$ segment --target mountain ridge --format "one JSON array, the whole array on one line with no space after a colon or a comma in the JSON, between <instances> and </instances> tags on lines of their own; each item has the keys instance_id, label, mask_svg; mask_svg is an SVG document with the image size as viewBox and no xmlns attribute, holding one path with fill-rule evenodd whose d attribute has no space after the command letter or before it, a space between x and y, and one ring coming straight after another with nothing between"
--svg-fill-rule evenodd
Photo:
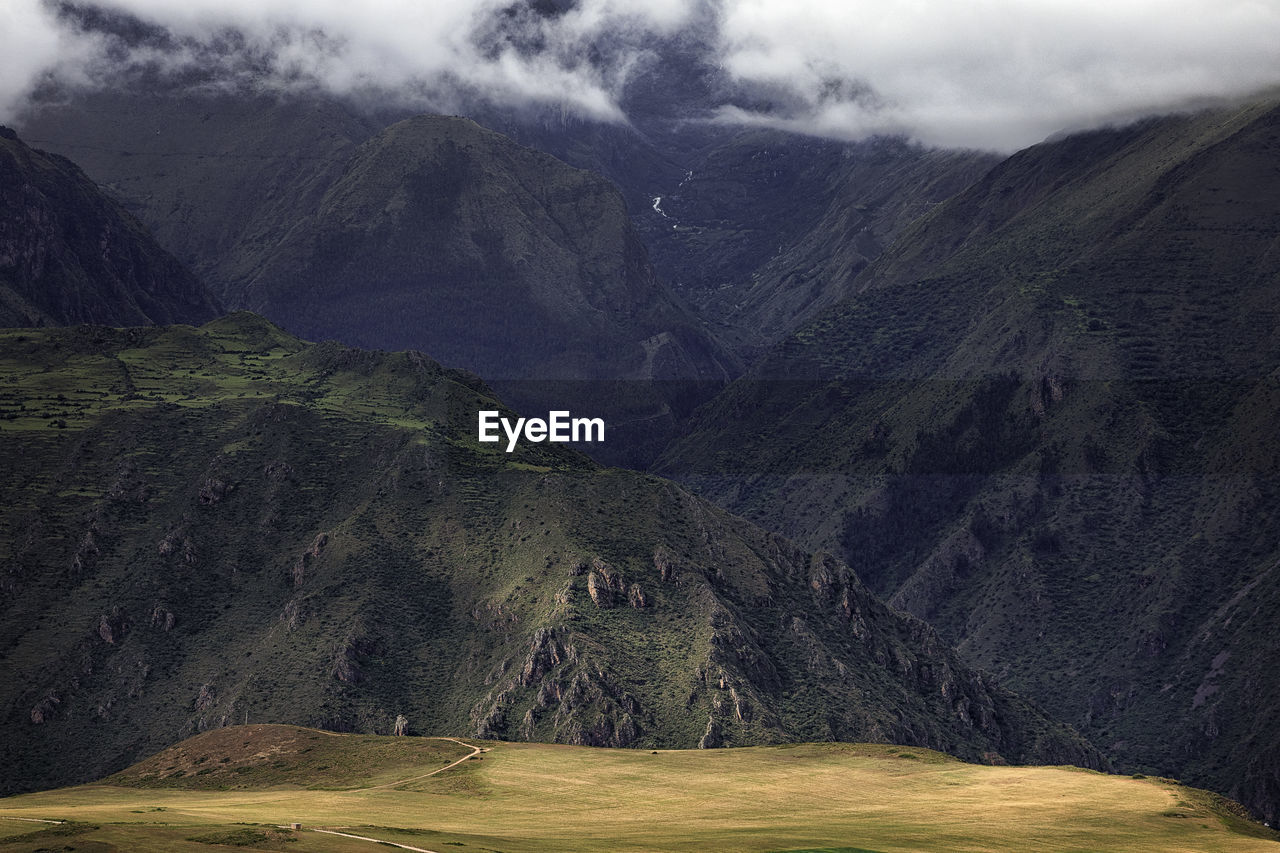
<instances>
[{"instance_id":1,"label":"mountain ridge","mask_svg":"<svg viewBox=\"0 0 1280 853\"><path fill-rule=\"evenodd\" d=\"M107 197L69 160L28 147L13 130L0 126L0 326L67 324L85 322L129 324L204 321L217 315L220 307L199 281L158 245L135 219Z\"/></svg>"}]
</instances>

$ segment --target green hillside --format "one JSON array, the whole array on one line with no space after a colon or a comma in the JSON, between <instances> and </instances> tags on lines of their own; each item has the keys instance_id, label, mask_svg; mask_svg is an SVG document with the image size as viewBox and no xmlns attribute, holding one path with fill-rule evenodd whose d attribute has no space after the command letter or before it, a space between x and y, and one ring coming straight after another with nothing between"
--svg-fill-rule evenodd
<instances>
[{"instance_id":1,"label":"green hillside","mask_svg":"<svg viewBox=\"0 0 1280 853\"><path fill-rule=\"evenodd\" d=\"M64 844L79 850L196 851L231 846L254 850L361 851L389 844L420 851L775 851L779 853L891 853L899 851L1158 851L1165 853L1272 851L1277 834L1242 818L1239 805L1168 780L1107 776L1074 768L977 766L928 750L868 744L804 744L705 751L592 749L567 746L345 735L281 726L235 726L199 735L94 785L0 800L0 850L29 851Z\"/></svg>"},{"instance_id":2,"label":"green hillside","mask_svg":"<svg viewBox=\"0 0 1280 853\"><path fill-rule=\"evenodd\" d=\"M414 353L363 352L334 344L306 344L243 312L196 328L19 330L0 332L0 430L4 435L0 551L3 591L0 759L8 791L95 778L189 734L240 722L283 722L385 734L403 714L411 732L643 747L707 747L795 740L871 740L922 745L983 761L1102 764L1091 745L958 661L925 625L884 607L838 559L802 551L654 477L599 466L559 445L527 444L511 454L475 440L477 409L499 407L484 385Z\"/></svg>"},{"instance_id":3,"label":"green hillside","mask_svg":"<svg viewBox=\"0 0 1280 853\"><path fill-rule=\"evenodd\" d=\"M936 626L965 656L1079 727L1124 768L1187 778L1237 797L1272 820L1280 813L1280 644L1275 629L1280 470L1274 440L1278 409L1280 240L1280 110L1269 101L1063 138L1020 152L915 225L857 280L858 294L794 335L703 411L697 424L657 469L695 484L723 505L810 546L839 552L872 590Z\"/></svg>"}]
</instances>

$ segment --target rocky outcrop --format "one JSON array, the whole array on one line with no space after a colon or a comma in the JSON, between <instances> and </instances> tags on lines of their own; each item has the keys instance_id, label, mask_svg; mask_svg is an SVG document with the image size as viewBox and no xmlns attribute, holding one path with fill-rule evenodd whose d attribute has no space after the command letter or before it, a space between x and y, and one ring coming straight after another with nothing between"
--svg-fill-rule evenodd
<instances>
[{"instance_id":1,"label":"rocky outcrop","mask_svg":"<svg viewBox=\"0 0 1280 853\"><path fill-rule=\"evenodd\" d=\"M177 620L175 615L172 611L160 604L156 604L153 609L151 614L149 623L152 628L158 629L167 633L175 627Z\"/></svg>"},{"instance_id":2,"label":"rocky outcrop","mask_svg":"<svg viewBox=\"0 0 1280 853\"><path fill-rule=\"evenodd\" d=\"M599 608L606 609L614 607L618 597L632 601L632 606L643 606L634 603L634 599L630 599L626 583L621 572L613 566L597 557L592 563L588 575L587 589L592 600Z\"/></svg>"},{"instance_id":3,"label":"rocky outcrop","mask_svg":"<svg viewBox=\"0 0 1280 853\"><path fill-rule=\"evenodd\" d=\"M309 547L300 554L294 562L290 572L295 587L301 586L313 561L317 560L322 554L329 542L329 534L322 532L316 535Z\"/></svg>"},{"instance_id":4,"label":"rocky outcrop","mask_svg":"<svg viewBox=\"0 0 1280 853\"><path fill-rule=\"evenodd\" d=\"M707 725L705 730L697 745L699 749L710 749L719 748L724 745L723 734L720 724L714 716L708 716Z\"/></svg>"},{"instance_id":5,"label":"rocky outcrop","mask_svg":"<svg viewBox=\"0 0 1280 853\"><path fill-rule=\"evenodd\" d=\"M113 607L110 612L99 616L95 629L96 635L105 643L112 645L116 644L127 633L129 626L126 615L120 607Z\"/></svg>"},{"instance_id":6,"label":"rocky outcrop","mask_svg":"<svg viewBox=\"0 0 1280 853\"><path fill-rule=\"evenodd\" d=\"M193 702L193 707L197 713L202 713L213 707L217 701L217 694L214 685L210 683L203 683L200 688L197 695Z\"/></svg>"},{"instance_id":7,"label":"rocky outcrop","mask_svg":"<svg viewBox=\"0 0 1280 853\"><path fill-rule=\"evenodd\" d=\"M618 684L602 663L585 658L563 628L541 627L530 638L527 654L519 672L500 679L488 696L474 707L471 714L476 737L488 738L516 737L582 745L621 747L633 745L642 735L640 704L632 694ZM510 729L518 714L520 721L515 730Z\"/></svg>"},{"instance_id":8,"label":"rocky outcrop","mask_svg":"<svg viewBox=\"0 0 1280 853\"><path fill-rule=\"evenodd\" d=\"M73 557L71 567L72 576L78 578L84 575L91 573L97 562L100 552L97 535L97 526L95 522L85 533L81 540Z\"/></svg>"},{"instance_id":9,"label":"rocky outcrop","mask_svg":"<svg viewBox=\"0 0 1280 853\"><path fill-rule=\"evenodd\" d=\"M50 720L62 701L56 692L48 692L30 709L30 718L31 722L38 725Z\"/></svg>"},{"instance_id":10,"label":"rocky outcrop","mask_svg":"<svg viewBox=\"0 0 1280 853\"><path fill-rule=\"evenodd\" d=\"M212 476L204 479L198 488L197 497L200 504L206 506L217 504L227 497L234 488L234 484L222 476Z\"/></svg>"},{"instance_id":11,"label":"rocky outcrop","mask_svg":"<svg viewBox=\"0 0 1280 853\"><path fill-rule=\"evenodd\" d=\"M171 529L161 540L157 545L157 552L162 556L167 557L177 555L186 565L194 565L198 560L196 546L188 534L188 528L185 522Z\"/></svg>"},{"instance_id":12,"label":"rocky outcrop","mask_svg":"<svg viewBox=\"0 0 1280 853\"><path fill-rule=\"evenodd\" d=\"M291 598L284 606L281 611L279 619L285 626L287 630L291 631L295 630L306 621L306 609L302 601L296 598Z\"/></svg>"},{"instance_id":13,"label":"rocky outcrop","mask_svg":"<svg viewBox=\"0 0 1280 853\"><path fill-rule=\"evenodd\" d=\"M365 679L364 666L366 659L379 653L385 648L382 640L359 634L353 634L347 636L339 645L334 655L331 670L332 677L343 683L354 685L362 683Z\"/></svg>"}]
</instances>

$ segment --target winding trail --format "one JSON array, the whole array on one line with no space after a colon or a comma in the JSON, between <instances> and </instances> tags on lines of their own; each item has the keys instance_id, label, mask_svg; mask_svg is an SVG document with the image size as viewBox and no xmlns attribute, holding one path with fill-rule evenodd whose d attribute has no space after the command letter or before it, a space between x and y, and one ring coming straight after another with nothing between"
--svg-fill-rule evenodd
<instances>
[{"instance_id":1,"label":"winding trail","mask_svg":"<svg viewBox=\"0 0 1280 853\"><path fill-rule=\"evenodd\" d=\"M455 738L447 737L439 737L431 739L447 740L472 749L471 753L449 764L425 774L362 789L356 789L362 791L377 790L392 787L430 777L450 769L470 759L488 751L488 749L472 745Z\"/></svg>"},{"instance_id":2,"label":"winding trail","mask_svg":"<svg viewBox=\"0 0 1280 853\"><path fill-rule=\"evenodd\" d=\"M490 748L475 746L453 737L437 737L432 739L450 741L471 749L472 752L446 765L421 775L365 788L354 789L361 792L385 789L427 778L451 769L474 757L489 751ZM337 830L313 828L311 831L375 843L421 853L439 853L432 850L377 838L343 832Z\"/></svg>"}]
</instances>

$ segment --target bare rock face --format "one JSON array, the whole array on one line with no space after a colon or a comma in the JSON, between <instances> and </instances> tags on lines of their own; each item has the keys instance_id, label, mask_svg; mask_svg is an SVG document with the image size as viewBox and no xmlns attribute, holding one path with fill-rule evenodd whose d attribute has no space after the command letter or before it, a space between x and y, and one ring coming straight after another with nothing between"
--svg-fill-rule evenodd
<instances>
[{"instance_id":1,"label":"bare rock face","mask_svg":"<svg viewBox=\"0 0 1280 853\"><path fill-rule=\"evenodd\" d=\"M296 475L296 471L292 465L284 461L277 460L270 462L263 466L262 473L268 480L274 483L283 483L294 479Z\"/></svg>"},{"instance_id":2,"label":"bare rock face","mask_svg":"<svg viewBox=\"0 0 1280 853\"><path fill-rule=\"evenodd\" d=\"M637 609L642 609L648 606L648 600L641 586L637 583L633 583L629 589L628 596L628 600L631 607Z\"/></svg>"},{"instance_id":3,"label":"bare rock face","mask_svg":"<svg viewBox=\"0 0 1280 853\"><path fill-rule=\"evenodd\" d=\"M205 479L201 484L198 491L199 504L207 506L220 503L235 487L229 480L219 476L213 476Z\"/></svg>"},{"instance_id":4,"label":"bare rock face","mask_svg":"<svg viewBox=\"0 0 1280 853\"><path fill-rule=\"evenodd\" d=\"M530 651L521 673L520 682L523 686L532 686L541 681L546 674L567 658L567 654L557 639L555 629L542 627L538 629L532 638Z\"/></svg>"},{"instance_id":5,"label":"bare rock face","mask_svg":"<svg viewBox=\"0 0 1280 853\"><path fill-rule=\"evenodd\" d=\"M672 582L676 580L677 570L677 566L674 558L666 549L659 547L653 552L653 560L655 568L658 570L660 578L664 582Z\"/></svg>"},{"instance_id":6,"label":"bare rock face","mask_svg":"<svg viewBox=\"0 0 1280 853\"><path fill-rule=\"evenodd\" d=\"M408 725L408 719L402 714L398 714L394 723L394 736L403 736L407 735Z\"/></svg>"},{"instance_id":7,"label":"bare rock face","mask_svg":"<svg viewBox=\"0 0 1280 853\"><path fill-rule=\"evenodd\" d=\"M44 723L52 718L53 714L61 703L60 697L55 692L49 692L31 709L30 716L31 722L38 725Z\"/></svg>"},{"instance_id":8,"label":"bare rock face","mask_svg":"<svg viewBox=\"0 0 1280 853\"><path fill-rule=\"evenodd\" d=\"M706 729L698 744L698 749L708 749L719 748L723 746L723 734L719 723L713 716L709 716Z\"/></svg>"},{"instance_id":9,"label":"bare rock face","mask_svg":"<svg viewBox=\"0 0 1280 853\"><path fill-rule=\"evenodd\" d=\"M594 603L603 610L615 606L615 597L619 595L626 596L627 592L625 581L621 573L615 567L603 560L596 558L592 563L588 577L588 591Z\"/></svg>"},{"instance_id":10,"label":"bare rock face","mask_svg":"<svg viewBox=\"0 0 1280 853\"><path fill-rule=\"evenodd\" d=\"M363 636L349 635L339 645L334 657L332 672L334 678L348 684L358 684L364 681L365 677L362 666L365 659L378 653L383 649L380 641Z\"/></svg>"},{"instance_id":11,"label":"bare rock face","mask_svg":"<svg viewBox=\"0 0 1280 853\"><path fill-rule=\"evenodd\" d=\"M603 610L614 607L613 592L605 579L593 571L588 577L588 592L593 602Z\"/></svg>"},{"instance_id":12,"label":"bare rock face","mask_svg":"<svg viewBox=\"0 0 1280 853\"><path fill-rule=\"evenodd\" d=\"M150 626L153 628L158 628L166 633L172 630L176 624L176 616L172 611L157 603L152 611L150 619Z\"/></svg>"},{"instance_id":13,"label":"bare rock face","mask_svg":"<svg viewBox=\"0 0 1280 853\"><path fill-rule=\"evenodd\" d=\"M291 575L295 587L301 586L306 576L308 569L313 561L319 558L328 544L330 535L321 531L314 539L310 547L303 552L295 561L291 570Z\"/></svg>"},{"instance_id":14,"label":"bare rock face","mask_svg":"<svg viewBox=\"0 0 1280 853\"><path fill-rule=\"evenodd\" d=\"M124 612L118 607L114 607L110 613L100 615L96 628L96 634L105 643L114 645L128 631L128 625Z\"/></svg>"},{"instance_id":15,"label":"bare rock face","mask_svg":"<svg viewBox=\"0 0 1280 853\"><path fill-rule=\"evenodd\" d=\"M533 740L536 729L536 715L532 707L527 710L520 727L520 737L525 740Z\"/></svg>"},{"instance_id":16,"label":"bare rock face","mask_svg":"<svg viewBox=\"0 0 1280 853\"><path fill-rule=\"evenodd\" d=\"M121 463L115 477L107 489L107 495L110 500L121 503L142 504L146 502L150 496L150 489L144 477L138 470L136 463L131 460L127 460Z\"/></svg>"},{"instance_id":17,"label":"bare rock face","mask_svg":"<svg viewBox=\"0 0 1280 853\"><path fill-rule=\"evenodd\" d=\"M295 598L287 602L282 610L279 618L285 625L288 631L292 631L299 627L306 619L306 609L300 601Z\"/></svg>"},{"instance_id":18,"label":"bare rock face","mask_svg":"<svg viewBox=\"0 0 1280 853\"><path fill-rule=\"evenodd\" d=\"M195 710L202 713L206 711L216 703L216 691L213 685L209 683L205 683L201 687L194 703Z\"/></svg>"},{"instance_id":19,"label":"bare rock face","mask_svg":"<svg viewBox=\"0 0 1280 853\"><path fill-rule=\"evenodd\" d=\"M194 543L187 534L187 527L185 522L169 531L157 546L158 553L162 556L168 557L176 554L180 555L183 562L189 565L194 565L197 561L198 557Z\"/></svg>"},{"instance_id":20,"label":"bare rock face","mask_svg":"<svg viewBox=\"0 0 1280 853\"><path fill-rule=\"evenodd\" d=\"M528 654L521 669L499 678L492 691L472 708L471 717L475 737L547 739L560 743L607 747L627 747L635 744L641 736L641 709L638 700L613 678L604 664L581 653L563 626L538 628L532 635Z\"/></svg>"},{"instance_id":21,"label":"bare rock face","mask_svg":"<svg viewBox=\"0 0 1280 853\"><path fill-rule=\"evenodd\" d=\"M90 573L96 565L100 552L97 537L98 532L96 522L89 527L83 536L72 561L72 575L78 577Z\"/></svg>"}]
</instances>

